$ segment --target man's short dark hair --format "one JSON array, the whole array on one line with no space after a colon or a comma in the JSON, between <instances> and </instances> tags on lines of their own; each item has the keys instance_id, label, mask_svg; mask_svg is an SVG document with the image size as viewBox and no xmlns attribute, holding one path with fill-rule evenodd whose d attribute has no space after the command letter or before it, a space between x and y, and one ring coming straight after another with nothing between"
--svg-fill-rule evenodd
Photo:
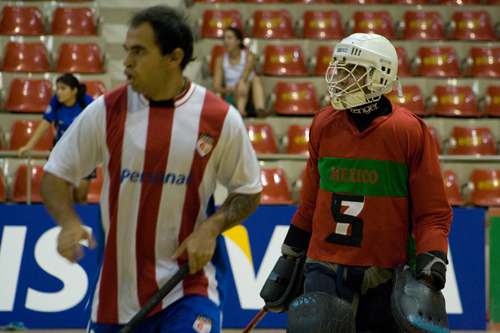
<instances>
[{"instance_id":1,"label":"man's short dark hair","mask_svg":"<svg viewBox=\"0 0 500 333\"><path fill-rule=\"evenodd\" d=\"M156 43L160 48L162 55L170 54L175 48L181 48L184 52L184 57L180 65L183 70L189 62L193 60L193 45L194 41L192 32L183 13L171 7L159 5L147 8L134 14L129 23L130 28L136 28L143 23L149 22L155 34Z\"/></svg>"}]
</instances>

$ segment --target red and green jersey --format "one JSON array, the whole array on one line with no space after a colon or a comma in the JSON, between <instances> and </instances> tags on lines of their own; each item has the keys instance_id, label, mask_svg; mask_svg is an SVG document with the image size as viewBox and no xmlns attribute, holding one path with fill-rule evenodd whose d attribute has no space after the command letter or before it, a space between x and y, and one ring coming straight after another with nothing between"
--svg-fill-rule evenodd
<instances>
[{"instance_id":1,"label":"red and green jersey","mask_svg":"<svg viewBox=\"0 0 500 333\"><path fill-rule=\"evenodd\" d=\"M452 218L452 212L445 193L439 161L432 137L423 121L411 112L391 102L392 113L376 118L368 129L360 133L354 123L345 110L339 111L327 106L316 115L311 125L309 146L310 156L307 165L302 193L302 203L291 222L296 226L312 233L308 254L313 259L349 265L393 268L397 265L408 263L407 244L410 216L413 216L413 233L417 246L417 254L429 251L442 251L446 253L448 248L447 238Z\"/></svg>"}]
</instances>

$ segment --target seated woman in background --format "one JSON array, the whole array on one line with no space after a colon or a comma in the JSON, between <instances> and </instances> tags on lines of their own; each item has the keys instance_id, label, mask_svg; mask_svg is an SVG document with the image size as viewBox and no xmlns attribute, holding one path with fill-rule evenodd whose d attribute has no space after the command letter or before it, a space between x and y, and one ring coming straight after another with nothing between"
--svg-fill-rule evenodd
<instances>
[{"instance_id":1,"label":"seated woman in background","mask_svg":"<svg viewBox=\"0 0 500 333\"><path fill-rule=\"evenodd\" d=\"M86 94L86 85L79 82L77 78L70 74L65 74L57 78L56 83L56 93L51 100L43 116L42 120L35 130L28 143L19 149L18 154L20 158L27 152L31 151L33 148L43 136L47 130L51 129L51 124L54 123L57 132L55 141L57 142L75 119L85 108L89 104L93 101L92 97ZM97 177L95 169L90 175L82 180L78 188L73 188L73 201L76 203L87 203L87 198L90 186L90 180Z\"/></svg>"},{"instance_id":2,"label":"seated woman in background","mask_svg":"<svg viewBox=\"0 0 500 333\"><path fill-rule=\"evenodd\" d=\"M255 112L258 117L264 117L268 115L265 109L264 92L261 80L256 74L254 70L255 60L255 55L244 49L243 38L242 32L236 28L230 27L225 30L224 35L224 46L227 51L224 55L218 56L214 61L213 86L214 92L220 95L225 95L226 100L235 106L243 117L247 116L247 104L251 98Z\"/></svg>"}]
</instances>

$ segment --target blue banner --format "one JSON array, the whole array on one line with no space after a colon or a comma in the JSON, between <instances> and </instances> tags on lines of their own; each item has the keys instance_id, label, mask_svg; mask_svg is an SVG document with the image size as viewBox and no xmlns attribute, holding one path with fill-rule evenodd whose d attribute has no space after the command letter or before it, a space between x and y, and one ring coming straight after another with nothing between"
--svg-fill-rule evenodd
<instances>
[{"instance_id":1,"label":"blue banner","mask_svg":"<svg viewBox=\"0 0 500 333\"><path fill-rule=\"evenodd\" d=\"M23 321L28 328L84 328L88 322L83 314L87 302L89 290L97 271L95 251L86 251L85 258L73 265L56 253L56 241L59 230L42 205L0 205L0 326L13 321ZM296 210L295 206L262 206L242 225L234 228L224 234L227 251L227 258L230 265L223 324L224 328L244 328L264 305L259 295L262 286L280 255L280 249L291 219ZM485 245L485 210L480 208L455 208L453 222L449 239L450 244L447 283L444 293L447 303L447 309L451 330L486 330ZM268 313L256 328L285 328L287 314ZM98 205L77 206L78 212L89 228L96 229Z\"/></svg>"}]
</instances>

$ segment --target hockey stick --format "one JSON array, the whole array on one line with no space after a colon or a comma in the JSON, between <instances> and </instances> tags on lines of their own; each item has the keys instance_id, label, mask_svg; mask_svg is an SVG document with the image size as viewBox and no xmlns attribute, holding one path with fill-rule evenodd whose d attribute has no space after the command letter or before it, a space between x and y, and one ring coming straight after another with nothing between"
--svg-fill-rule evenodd
<instances>
[{"instance_id":1,"label":"hockey stick","mask_svg":"<svg viewBox=\"0 0 500 333\"><path fill-rule=\"evenodd\" d=\"M120 333L130 333L141 321L145 319L150 312L159 304L172 289L178 285L189 272L189 266L187 261L179 270L178 272L174 274L170 280L165 283L165 284L138 312L120 331Z\"/></svg>"},{"instance_id":2,"label":"hockey stick","mask_svg":"<svg viewBox=\"0 0 500 333\"><path fill-rule=\"evenodd\" d=\"M246 333L251 332L252 329L255 328L255 327L265 315L268 311L268 310L265 305L251 321L247 326L242 332L242 333Z\"/></svg>"}]
</instances>

